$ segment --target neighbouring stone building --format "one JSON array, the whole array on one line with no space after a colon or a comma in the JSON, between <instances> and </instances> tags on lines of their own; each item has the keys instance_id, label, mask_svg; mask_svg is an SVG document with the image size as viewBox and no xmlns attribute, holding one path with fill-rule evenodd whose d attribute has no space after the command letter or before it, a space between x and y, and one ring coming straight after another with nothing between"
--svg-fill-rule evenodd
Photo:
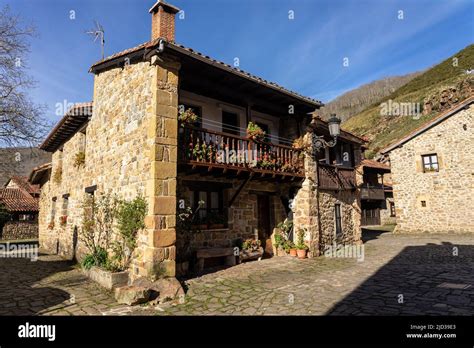
<instances>
[{"instance_id":1,"label":"neighbouring stone building","mask_svg":"<svg viewBox=\"0 0 474 348\"><path fill-rule=\"evenodd\" d=\"M395 209L392 190L392 186L389 166L383 163L373 160L367 159L363 159L356 169L356 177L358 186L360 190L361 210L361 226L393 224L395 223Z\"/></svg>"},{"instance_id":2,"label":"neighbouring stone building","mask_svg":"<svg viewBox=\"0 0 474 348\"><path fill-rule=\"evenodd\" d=\"M94 102L74 105L43 142L41 149L52 153L52 167L38 168L29 178L42 186L39 212L40 243L43 248L70 258L84 256L85 250L78 237L83 211L80 206L86 194L112 193L128 200L140 195L148 200L148 213L145 220L146 228L139 234L131 268L131 277L173 277L186 271L182 265L192 263L198 248L233 247L247 238L261 239L267 253L272 254L268 242L275 226L286 218L293 218L296 230L304 229L306 243L311 247L312 255L319 255L326 245L334 243L347 244L360 243L360 206L354 168L360 161L363 139L342 130L335 147L317 152L314 145L319 136L331 141L327 123L310 115L323 104L174 43L174 17L178 9L159 0L152 8L152 41L111 56L93 65L90 70L94 75ZM190 233L177 228L177 216L184 205L200 212L198 224L206 226ZM257 124L266 132L265 139L257 141L247 137L246 130L250 122ZM179 111L191 109L199 118L192 124L178 122ZM231 155L222 160L220 154L238 153L244 150L248 160L240 161ZM305 151L292 146L293 140L302 137L308 146ZM56 220L61 216L67 216L67 223L60 225Z\"/></svg>"},{"instance_id":3,"label":"neighbouring stone building","mask_svg":"<svg viewBox=\"0 0 474 348\"><path fill-rule=\"evenodd\" d=\"M38 204L40 193L38 185L31 185L28 181L28 177L17 176L13 176L6 182L4 187L0 189L0 240L13 240L34 239L38 238Z\"/></svg>"},{"instance_id":4,"label":"neighbouring stone building","mask_svg":"<svg viewBox=\"0 0 474 348\"><path fill-rule=\"evenodd\" d=\"M472 166L474 155L472 149L474 145L474 96L472 96L440 114L407 136L381 151L383 155L388 156L390 160L393 185L393 192L396 208L397 232L408 233L425 232L436 233L459 232L474 232L474 213L472 202L474 195L474 172Z\"/></svg>"}]
</instances>

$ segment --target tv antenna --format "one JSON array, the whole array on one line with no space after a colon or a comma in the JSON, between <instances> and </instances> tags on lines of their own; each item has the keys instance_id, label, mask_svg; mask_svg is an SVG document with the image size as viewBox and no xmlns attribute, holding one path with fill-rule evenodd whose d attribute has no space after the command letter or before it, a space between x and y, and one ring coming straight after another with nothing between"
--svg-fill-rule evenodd
<instances>
[{"instance_id":1,"label":"tv antenna","mask_svg":"<svg viewBox=\"0 0 474 348\"><path fill-rule=\"evenodd\" d=\"M94 37L94 42L95 42L99 39L100 39L102 60L103 58L104 60L104 56L105 36L105 32L101 24L96 20L94 21L96 28L85 32L85 33Z\"/></svg>"}]
</instances>

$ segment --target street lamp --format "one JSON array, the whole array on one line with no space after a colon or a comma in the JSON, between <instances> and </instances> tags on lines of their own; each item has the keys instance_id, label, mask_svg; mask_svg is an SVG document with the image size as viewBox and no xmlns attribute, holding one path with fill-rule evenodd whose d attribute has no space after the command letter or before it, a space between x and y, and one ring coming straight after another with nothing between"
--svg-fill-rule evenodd
<instances>
[{"instance_id":1,"label":"street lamp","mask_svg":"<svg viewBox=\"0 0 474 348\"><path fill-rule=\"evenodd\" d=\"M326 141L323 136L318 136L315 141L314 144L317 150L328 147L333 147L335 146L337 142L337 138L340 134L340 127L341 119L337 118L335 114L331 114L331 116L328 121L328 127L330 135L334 138L330 141Z\"/></svg>"}]
</instances>

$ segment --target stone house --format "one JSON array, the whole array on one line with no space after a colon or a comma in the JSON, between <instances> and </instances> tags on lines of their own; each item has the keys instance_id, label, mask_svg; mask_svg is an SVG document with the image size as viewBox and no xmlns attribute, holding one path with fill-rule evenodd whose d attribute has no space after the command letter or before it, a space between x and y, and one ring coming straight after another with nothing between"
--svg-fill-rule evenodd
<instances>
[{"instance_id":1,"label":"stone house","mask_svg":"<svg viewBox=\"0 0 474 348\"><path fill-rule=\"evenodd\" d=\"M358 185L360 190L361 210L361 226L395 224L395 209L392 191L390 171L390 167L383 163L373 160L367 159L363 159L360 163L356 170L356 176Z\"/></svg>"},{"instance_id":2,"label":"stone house","mask_svg":"<svg viewBox=\"0 0 474 348\"><path fill-rule=\"evenodd\" d=\"M38 185L31 185L26 177L18 176L12 176L5 184L3 188L0 188L0 209L3 209L0 213L0 239L7 240L17 240L38 238L38 205L40 193Z\"/></svg>"},{"instance_id":3,"label":"stone house","mask_svg":"<svg viewBox=\"0 0 474 348\"><path fill-rule=\"evenodd\" d=\"M410 233L425 232L436 233L459 232L474 232L474 212L472 208L472 199L474 195L474 173L471 164L474 160L474 155L472 149L474 145L474 96L472 96L440 114L407 136L382 150L381 153L389 159L393 184L393 192L396 208L397 232Z\"/></svg>"},{"instance_id":4,"label":"stone house","mask_svg":"<svg viewBox=\"0 0 474 348\"><path fill-rule=\"evenodd\" d=\"M260 239L270 255L269 240L275 226L291 216L297 230L304 229L306 243L311 247L312 255L319 255L326 245L336 242L343 244L360 243L360 207L354 167L360 162L362 139L342 130L335 147L317 152L315 145L320 137L331 140L328 124L312 115L323 103L308 98L175 43L174 16L180 10L159 0L150 10L152 17L152 38L149 42L113 55L93 65L89 71L94 74L93 103L77 104L68 112L42 143L41 149L52 153L52 167L35 173L33 181L42 184L39 219L41 247L68 257L83 255L84 249L77 237L80 232L82 211L79 205L85 194L112 193L130 200L141 194L148 200L148 213L145 220L146 229L140 233L131 268L131 277L146 276L153 279L162 276L173 277L183 272L199 248L234 247L239 241L251 238ZM207 226L194 233L186 233L177 229L177 215L182 206L199 209L199 223ZM246 130L251 121L266 132L264 141L248 138ZM179 111L190 110L199 117L193 124L178 122ZM67 225L50 224L58 215L59 206L67 217ZM291 146L296 137L309 146L305 151ZM86 155L81 166L74 165L78 153Z\"/></svg>"}]
</instances>

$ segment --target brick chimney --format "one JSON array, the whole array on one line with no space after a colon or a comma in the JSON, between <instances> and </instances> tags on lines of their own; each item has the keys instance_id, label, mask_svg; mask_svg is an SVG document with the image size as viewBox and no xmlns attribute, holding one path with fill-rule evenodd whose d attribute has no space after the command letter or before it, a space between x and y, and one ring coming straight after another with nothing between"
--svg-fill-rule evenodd
<instances>
[{"instance_id":1,"label":"brick chimney","mask_svg":"<svg viewBox=\"0 0 474 348\"><path fill-rule=\"evenodd\" d=\"M163 38L168 41L173 42L175 41L175 14L181 10L176 7L161 0L158 0L149 11L152 15L152 32L151 39L154 40L158 38Z\"/></svg>"}]
</instances>

